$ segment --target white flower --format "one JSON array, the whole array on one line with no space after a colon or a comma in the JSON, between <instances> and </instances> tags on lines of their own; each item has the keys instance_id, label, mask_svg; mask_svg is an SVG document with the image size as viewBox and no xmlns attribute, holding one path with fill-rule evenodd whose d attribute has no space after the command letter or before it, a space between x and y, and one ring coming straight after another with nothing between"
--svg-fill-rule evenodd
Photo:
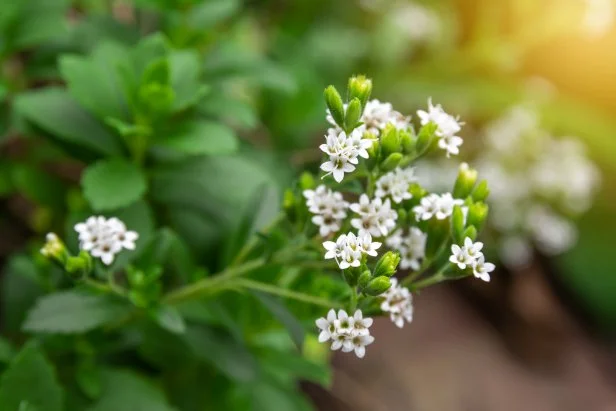
<instances>
[{"instance_id":1,"label":"white flower","mask_svg":"<svg viewBox=\"0 0 616 411\"><path fill-rule=\"evenodd\" d=\"M335 323L337 317L334 309L330 309L326 318L322 317L316 320L316 325L321 331L317 340L322 343L331 340L335 339L337 329Z\"/></svg>"},{"instance_id":2,"label":"white flower","mask_svg":"<svg viewBox=\"0 0 616 411\"><path fill-rule=\"evenodd\" d=\"M337 314L332 308L328 313L327 318L320 318L316 320L317 327L321 330L319 336L319 342L323 342L332 341L331 350L341 350L344 352L354 352L360 358L365 357L365 347L374 341L374 337L371 336L369 329L373 322L373 318L363 318L362 310L356 310L353 316L349 316L345 310L339 310Z\"/></svg>"},{"instance_id":3,"label":"white flower","mask_svg":"<svg viewBox=\"0 0 616 411\"><path fill-rule=\"evenodd\" d=\"M473 273L475 277L487 282L491 281L490 280L490 273L495 269L495 265L491 263L485 261L485 256L481 255L472 262Z\"/></svg>"},{"instance_id":4,"label":"white flower","mask_svg":"<svg viewBox=\"0 0 616 411\"><path fill-rule=\"evenodd\" d=\"M425 250L427 235L418 228L416 227L411 227L408 235L404 236L402 230L398 230L385 240L387 245L390 249L400 252L400 259L399 268L404 270L407 269L418 270L425 255Z\"/></svg>"},{"instance_id":5,"label":"white flower","mask_svg":"<svg viewBox=\"0 0 616 411\"><path fill-rule=\"evenodd\" d=\"M84 222L76 224L74 228L78 235L81 250L88 251L93 257L100 258L104 264L110 265L116 256L122 249L135 250L135 242L138 238L138 233L128 230L123 222L117 218L113 217L108 219L102 216L91 216Z\"/></svg>"},{"instance_id":6,"label":"white flower","mask_svg":"<svg viewBox=\"0 0 616 411\"><path fill-rule=\"evenodd\" d=\"M321 165L321 169L327 173L324 177L331 174L338 183L342 181L345 173L349 173L355 170L355 165L358 164L358 156L368 158L368 154L367 150L373 144L373 140L363 139L364 127L357 127L349 136L343 131L332 128L329 129L326 138L326 144L321 144L319 149L329 156L329 159Z\"/></svg>"},{"instance_id":7,"label":"white flower","mask_svg":"<svg viewBox=\"0 0 616 411\"><path fill-rule=\"evenodd\" d=\"M395 170L387 173L377 180L375 195L382 198L383 197L390 196L395 203L399 203L407 199L412 199L412 194L408 191L411 184L416 181L413 168L402 169L397 167Z\"/></svg>"},{"instance_id":8,"label":"white flower","mask_svg":"<svg viewBox=\"0 0 616 411\"><path fill-rule=\"evenodd\" d=\"M58 256L63 251L64 247L61 241L58 236L54 233L48 233L46 236L46 242L40 251L45 257Z\"/></svg>"},{"instance_id":9,"label":"white flower","mask_svg":"<svg viewBox=\"0 0 616 411\"><path fill-rule=\"evenodd\" d=\"M454 243L451 247L452 254L449 259L450 262L457 265L459 269L464 270L468 266L472 265L474 259L468 255L468 253L466 249Z\"/></svg>"},{"instance_id":10,"label":"white flower","mask_svg":"<svg viewBox=\"0 0 616 411\"><path fill-rule=\"evenodd\" d=\"M476 259L483 256L483 255L481 251L483 247L483 243L481 242L473 242L470 237L466 237L464 241L464 245L463 247L469 257L473 259Z\"/></svg>"},{"instance_id":11,"label":"white flower","mask_svg":"<svg viewBox=\"0 0 616 411\"><path fill-rule=\"evenodd\" d=\"M370 256L377 257L377 249L381 248L382 243L378 242L373 242L372 237L369 232L364 232L358 237L359 246L362 252Z\"/></svg>"},{"instance_id":12,"label":"white flower","mask_svg":"<svg viewBox=\"0 0 616 411\"><path fill-rule=\"evenodd\" d=\"M450 155L459 155L459 148L463 143L463 139L460 137L455 135L451 136L446 135L440 138L438 142L438 146L443 149L447 152L447 157L450 157Z\"/></svg>"},{"instance_id":13,"label":"white flower","mask_svg":"<svg viewBox=\"0 0 616 411\"><path fill-rule=\"evenodd\" d=\"M421 199L420 204L414 207L413 208L417 221L428 220L434 217L440 220L450 217L453 212L454 205L461 205L465 202L460 199L454 199L450 193L445 193L441 195L435 194L430 194Z\"/></svg>"},{"instance_id":14,"label":"white flower","mask_svg":"<svg viewBox=\"0 0 616 411\"><path fill-rule=\"evenodd\" d=\"M323 185L319 185L315 190L306 190L302 193L306 199L306 204L310 212L317 215L312 217L311 221L319 227L319 232L322 237L326 237L332 233L338 232L341 227L342 221L347 215L346 210L348 207L348 203L344 201L341 193L335 192Z\"/></svg>"},{"instance_id":15,"label":"white flower","mask_svg":"<svg viewBox=\"0 0 616 411\"><path fill-rule=\"evenodd\" d=\"M391 230L395 227L397 218L397 212L391 208L391 204L389 198L384 201L380 198L375 198L370 202L366 195L361 195L359 203L352 204L350 209L359 214L359 217L351 219L351 226L359 230L360 234L365 232L370 233L373 237L387 236Z\"/></svg>"},{"instance_id":16,"label":"white flower","mask_svg":"<svg viewBox=\"0 0 616 411\"><path fill-rule=\"evenodd\" d=\"M421 125L424 126L429 123L434 123L437 127L436 134L439 138L439 147L446 150L448 158L452 154L459 154L459 146L464 142L461 138L455 135L461 130L462 123L459 122L459 119L447 114L440 105L433 106L431 99L428 102L428 111L420 110L417 113L420 119Z\"/></svg>"},{"instance_id":17,"label":"white flower","mask_svg":"<svg viewBox=\"0 0 616 411\"><path fill-rule=\"evenodd\" d=\"M391 278L391 287L381 296L385 298L381 305L381 310L390 314L390 319L397 327L402 328L405 322L411 323L413 316L412 296L409 290L405 287L400 286L395 278Z\"/></svg>"}]
</instances>

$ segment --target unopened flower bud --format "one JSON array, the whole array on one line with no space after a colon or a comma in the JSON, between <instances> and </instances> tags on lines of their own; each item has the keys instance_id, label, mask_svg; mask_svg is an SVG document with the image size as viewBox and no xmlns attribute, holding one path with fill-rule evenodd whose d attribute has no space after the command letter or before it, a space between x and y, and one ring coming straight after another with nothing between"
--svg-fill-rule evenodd
<instances>
[{"instance_id":1,"label":"unopened flower bud","mask_svg":"<svg viewBox=\"0 0 616 411\"><path fill-rule=\"evenodd\" d=\"M344 127L347 132L348 133L356 127L361 117L362 111L362 106L360 100L354 97L349 103L345 113L344 122Z\"/></svg>"},{"instance_id":2,"label":"unopened flower bud","mask_svg":"<svg viewBox=\"0 0 616 411\"><path fill-rule=\"evenodd\" d=\"M92 267L92 260L90 255L86 252L82 251L79 255L75 257L69 256L66 261L65 265L65 269L71 276L76 277L81 277L87 275L90 271Z\"/></svg>"},{"instance_id":3,"label":"unopened flower bud","mask_svg":"<svg viewBox=\"0 0 616 411\"><path fill-rule=\"evenodd\" d=\"M299 179L299 184L301 191L314 189L316 187L316 183L314 178L312 174L307 172L303 172L305 173L302 173Z\"/></svg>"},{"instance_id":4,"label":"unopened flower bud","mask_svg":"<svg viewBox=\"0 0 616 411\"><path fill-rule=\"evenodd\" d=\"M395 169L400 163L404 156L400 153L392 153L382 162L380 168L384 171L390 171Z\"/></svg>"},{"instance_id":5,"label":"unopened flower bud","mask_svg":"<svg viewBox=\"0 0 616 411\"><path fill-rule=\"evenodd\" d=\"M488 214L489 208L487 204L481 202L477 202L469 206L469 209L467 219L467 225L474 226L477 230L481 230L487 218Z\"/></svg>"},{"instance_id":6,"label":"unopened flower bud","mask_svg":"<svg viewBox=\"0 0 616 411\"><path fill-rule=\"evenodd\" d=\"M400 130L399 133L400 140L404 154L411 154L414 152L415 148L415 144L416 142L408 131L404 130Z\"/></svg>"},{"instance_id":7,"label":"unopened flower bud","mask_svg":"<svg viewBox=\"0 0 616 411\"><path fill-rule=\"evenodd\" d=\"M46 236L46 243L40 251L44 256L53 259L62 264L65 264L68 257L68 253L64 244L55 233L48 233Z\"/></svg>"},{"instance_id":8,"label":"unopened flower bud","mask_svg":"<svg viewBox=\"0 0 616 411\"><path fill-rule=\"evenodd\" d=\"M363 290L367 294L373 296L378 296L380 295L389 289L391 285L391 281L389 277L385 276L380 276L371 280Z\"/></svg>"},{"instance_id":9,"label":"unopened flower bud","mask_svg":"<svg viewBox=\"0 0 616 411\"><path fill-rule=\"evenodd\" d=\"M329 110L332 117L338 126L343 127L344 123L344 108L342 99L340 95L334 86L330 84L325 90L324 95L326 104Z\"/></svg>"},{"instance_id":10,"label":"unopened flower bud","mask_svg":"<svg viewBox=\"0 0 616 411\"><path fill-rule=\"evenodd\" d=\"M472 198L475 202L484 201L488 197L490 190L489 192L488 184L486 180L483 180L479 182L479 183L475 188L472 193Z\"/></svg>"},{"instance_id":11,"label":"unopened flower bud","mask_svg":"<svg viewBox=\"0 0 616 411\"><path fill-rule=\"evenodd\" d=\"M378 260L375 266L374 273L374 277L382 277L380 276L391 277L396 272L398 265L400 261L400 257L398 253L392 251L388 251Z\"/></svg>"},{"instance_id":12,"label":"unopened flower bud","mask_svg":"<svg viewBox=\"0 0 616 411\"><path fill-rule=\"evenodd\" d=\"M349 286L353 287L357 286L360 274L358 269L354 267L353 267L343 270L343 276L345 280Z\"/></svg>"},{"instance_id":13,"label":"unopened flower bud","mask_svg":"<svg viewBox=\"0 0 616 411\"><path fill-rule=\"evenodd\" d=\"M465 198L470 195L474 187L477 180L478 175L477 170L470 168L467 163L463 163L459 166L457 180L456 178L453 194L454 198Z\"/></svg>"},{"instance_id":14,"label":"unopened flower bud","mask_svg":"<svg viewBox=\"0 0 616 411\"><path fill-rule=\"evenodd\" d=\"M284 191L283 202L283 210L292 222L295 218L295 208L296 202L295 195L292 190L288 189Z\"/></svg>"},{"instance_id":15,"label":"unopened flower bud","mask_svg":"<svg viewBox=\"0 0 616 411\"><path fill-rule=\"evenodd\" d=\"M406 224L408 215L407 211L401 208L400 210L399 208L397 212L398 216L397 223L399 226L403 226Z\"/></svg>"},{"instance_id":16,"label":"unopened flower bud","mask_svg":"<svg viewBox=\"0 0 616 411\"><path fill-rule=\"evenodd\" d=\"M452 214L452 237L454 238L454 242L459 243L463 242L464 236L464 226L465 228L464 214L461 207L459 205L455 205Z\"/></svg>"},{"instance_id":17,"label":"unopened flower bud","mask_svg":"<svg viewBox=\"0 0 616 411\"><path fill-rule=\"evenodd\" d=\"M472 226L467 227L465 231L464 232L463 237L465 238L467 237L474 241L476 240L477 236L477 230L474 226L470 225Z\"/></svg>"},{"instance_id":18,"label":"unopened flower bud","mask_svg":"<svg viewBox=\"0 0 616 411\"><path fill-rule=\"evenodd\" d=\"M420 155L424 154L430 147L431 145L438 127L435 123L430 122L423 126L420 130L417 138L416 149L417 154Z\"/></svg>"},{"instance_id":19,"label":"unopened flower bud","mask_svg":"<svg viewBox=\"0 0 616 411\"><path fill-rule=\"evenodd\" d=\"M372 81L364 76L362 75L350 77L348 84L348 89L349 99L351 100L355 98L359 99L362 108L365 108L366 104L370 97L372 90Z\"/></svg>"},{"instance_id":20,"label":"unopened flower bud","mask_svg":"<svg viewBox=\"0 0 616 411\"><path fill-rule=\"evenodd\" d=\"M360 276L358 282L359 288L364 289L365 288L372 278L372 274L369 270L365 270Z\"/></svg>"},{"instance_id":21,"label":"unopened flower bud","mask_svg":"<svg viewBox=\"0 0 616 411\"><path fill-rule=\"evenodd\" d=\"M381 133L380 143L383 151L384 155L388 155L392 153L399 153L401 150L400 137L399 139L398 130L392 124L388 124L385 128Z\"/></svg>"}]
</instances>

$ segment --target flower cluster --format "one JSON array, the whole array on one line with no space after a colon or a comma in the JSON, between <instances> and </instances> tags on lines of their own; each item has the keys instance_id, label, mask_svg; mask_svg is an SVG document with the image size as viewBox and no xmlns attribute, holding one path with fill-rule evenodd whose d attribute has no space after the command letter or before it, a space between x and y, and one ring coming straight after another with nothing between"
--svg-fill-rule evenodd
<instances>
[{"instance_id":1,"label":"flower cluster","mask_svg":"<svg viewBox=\"0 0 616 411\"><path fill-rule=\"evenodd\" d=\"M419 270L421 263L425 256L425 251L427 235L418 228L416 227L411 227L409 231L408 235L404 235L402 229L398 229L387 238L386 243L387 247L398 252L401 258L399 265L400 269L406 269Z\"/></svg>"},{"instance_id":2,"label":"flower cluster","mask_svg":"<svg viewBox=\"0 0 616 411\"><path fill-rule=\"evenodd\" d=\"M577 237L577 231L570 218L584 212L590 208L594 194L600 182L600 175L595 165L586 157L584 147L572 138L556 139L540 129L536 112L518 105L487 126L485 133L486 150L477 160L477 166L482 175L491 181L491 207L494 217L491 222L503 236L499 246L502 260L510 266L522 266L528 263L532 256L532 242L542 252L548 255L560 254L573 246Z\"/></svg>"},{"instance_id":3,"label":"flower cluster","mask_svg":"<svg viewBox=\"0 0 616 411\"><path fill-rule=\"evenodd\" d=\"M381 296L385 298L380 307L383 312L389 313L391 321L399 328L403 328L405 322L409 323L412 322L413 316L412 296L408 288L399 285L397 279L393 278L391 280L391 287Z\"/></svg>"},{"instance_id":4,"label":"flower cluster","mask_svg":"<svg viewBox=\"0 0 616 411\"><path fill-rule=\"evenodd\" d=\"M367 194L362 194L358 203L351 204L350 209L360 216L351 220L351 225L358 230L360 234L366 232L375 237L387 236L391 230L395 227L396 223L397 215L396 211L392 209L388 198L384 201L380 198L374 198L371 202Z\"/></svg>"},{"instance_id":5,"label":"flower cluster","mask_svg":"<svg viewBox=\"0 0 616 411\"><path fill-rule=\"evenodd\" d=\"M331 174L338 183L342 181L345 173L349 173L355 170L358 163L358 157L369 158L367 150L372 146L374 140L363 138L364 132L364 128L360 127L353 130L348 136L345 132L331 127L325 137L327 139L325 144L320 145L320 150L328 155L328 160L321 165L321 169L327 173L326 176Z\"/></svg>"},{"instance_id":6,"label":"flower cluster","mask_svg":"<svg viewBox=\"0 0 616 411\"><path fill-rule=\"evenodd\" d=\"M385 174L377 180L375 195L381 198L389 196L396 203L400 203L404 200L411 199L413 195L409 192L409 188L416 180L414 173L414 168L409 167L405 169L399 168Z\"/></svg>"},{"instance_id":7,"label":"flower cluster","mask_svg":"<svg viewBox=\"0 0 616 411\"><path fill-rule=\"evenodd\" d=\"M346 269L350 267L360 267L363 255L377 256L376 250L380 248L382 244L379 242L373 242L370 233L364 232L357 236L350 231L349 233L340 235L335 242L329 241L324 242L323 245L326 250L325 259L335 259L340 269Z\"/></svg>"},{"instance_id":8,"label":"flower cluster","mask_svg":"<svg viewBox=\"0 0 616 411\"><path fill-rule=\"evenodd\" d=\"M440 148L446 151L447 157L459 154L459 147L463 144L463 139L456 135L461 129L462 122L460 123L459 119L445 112L441 105L433 105L431 101L429 101L428 111L420 110L417 113L423 126L433 122L437 127L436 133L439 138L438 145Z\"/></svg>"},{"instance_id":9,"label":"flower cluster","mask_svg":"<svg viewBox=\"0 0 616 411\"><path fill-rule=\"evenodd\" d=\"M467 237L464 241L463 247L456 244L451 245L452 256L451 254L449 261L458 266L459 269L464 270L468 267L472 268L475 277L487 282L490 282L490 273L495 269L495 265L485 261L485 257L481 251L483 247L483 243L479 242L473 242L472 239Z\"/></svg>"},{"instance_id":10,"label":"flower cluster","mask_svg":"<svg viewBox=\"0 0 616 411\"><path fill-rule=\"evenodd\" d=\"M336 350L340 349L344 352L354 352L360 358L365 357L365 347L374 342L374 337L370 335L369 327L373 324L373 318L363 318L362 310L356 310L353 316L349 316L345 310L339 310L337 314L333 308L328 312L327 317L322 317L316 320L317 327L321 330L318 339L322 343L332 340L331 349Z\"/></svg>"},{"instance_id":11,"label":"flower cluster","mask_svg":"<svg viewBox=\"0 0 616 411\"><path fill-rule=\"evenodd\" d=\"M306 199L306 204L310 212L314 214L311 221L319 227L319 232L322 237L326 237L331 233L335 233L340 230L342 221L347 217L346 209L350 206L343 198L341 193L333 191L325 186L321 185L314 190L306 190L302 193Z\"/></svg>"},{"instance_id":12,"label":"flower cluster","mask_svg":"<svg viewBox=\"0 0 616 411\"><path fill-rule=\"evenodd\" d=\"M132 250L135 249L135 241L139 238L136 232L127 230L125 224L117 218L113 217L108 219L102 216L91 216L84 222L76 224L74 228L78 235L80 249L89 252L91 256L101 259L104 264L109 265L113 262L115 255L124 249Z\"/></svg>"},{"instance_id":13,"label":"flower cluster","mask_svg":"<svg viewBox=\"0 0 616 411\"><path fill-rule=\"evenodd\" d=\"M451 216L453 210L456 205L463 205L464 201L460 199L454 199L451 193L445 193L441 195L433 193L422 198L420 204L413 208L417 221L428 220L435 217L439 220L445 219ZM467 207L462 207L464 213Z\"/></svg>"},{"instance_id":14,"label":"flower cluster","mask_svg":"<svg viewBox=\"0 0 616 411\"><path fill-rule=\"evenodd\" d=\"M367 102L360 120L364 124L365 128L357 128L363 131L367 131L377 136L388 124L392 124L398 129L407 129L410 124L410 118L404 116L400 113L394 110L391 103L381 102L376 98ZM326 119L334 128L328 130L328 134L332 131L338 132L342 131L337 124L328 109L326 113ZM348 105L344 105L345 110Z\"/></svg>"}]
</instances>

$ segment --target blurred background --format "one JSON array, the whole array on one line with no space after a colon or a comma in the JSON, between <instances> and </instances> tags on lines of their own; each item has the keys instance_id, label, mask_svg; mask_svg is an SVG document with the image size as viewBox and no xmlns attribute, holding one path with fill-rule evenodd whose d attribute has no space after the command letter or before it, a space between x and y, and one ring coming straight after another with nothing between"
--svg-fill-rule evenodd
<instances>
[{"instance_id":1,"label":"blurred background","mask_svg":"<svg viewBox=\"0 0 616 411\"><path fill-rule=\"evenodd\" d=\"M483 164L495 194L538 181L539 187L557 188L554 196L542 197L542 191L524 192L513 200L523 202L529 214L514 217L505 209L486 237L501 260L490 284L478 284L471 279L432 288L415 297L415 320L401 332L385 319L375 325L379 337L364 361L334 356L334 383L331 392L309 384L304 387L322 410L565 410L616 411L616 239L616 32L616 0L344 0L224 0L194 28L210 41L205 62L206 72L234 101L226 116L240 131L247 157L266 169L283 188L302 168L317 168L320 157L316 148L327 128L321 90L330 83L342 88L350 74L365 74L374 79L374 98L391 102L398 111L411 115L431 98L464 120L462 156L440 163L430 163L428 177L437 180L464 161ZM81 0L56 2L66 24L37 40L37 49L3 55L0 94L4 109L0 114L0 148L3 158L19 155L25 146L19 137L19 119L11 112L11 97L21 91L58 81L56 55L63 50L88 52L105 36L129 43L162 24L174 45L190 44L192 35L163 11L191 1L140 0L136 1ZM2 213L0 245L2 264L34 234L45 229L45 209L7 176L0 179ZM505 122L518 107L528 115L512 119L513 131ZM499 148L499 135L510 135L508 147ZM562 152L557 147L559 141L576 141ZM193 240L201 246L215 240L199 237ZM514 127L528 119L526 128L519 130ZM537 229L528 231L529 218ZM36 18L28 24L46 24ZM70 163L63 172L71 176Z\"/></svg>"}]
</instances>

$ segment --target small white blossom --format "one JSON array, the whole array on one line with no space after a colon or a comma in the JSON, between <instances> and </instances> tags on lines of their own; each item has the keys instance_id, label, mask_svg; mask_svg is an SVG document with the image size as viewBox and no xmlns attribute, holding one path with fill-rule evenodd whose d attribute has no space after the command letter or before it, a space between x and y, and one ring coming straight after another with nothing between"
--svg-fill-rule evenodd
<instances>
[{"instance_id":1,"label":"small white blossom","mask_svg":"<svg viewBox=\"0 0 616 411\"><path fill-rule=\"evenodd\" d=\"M450 193L445 193L441 195L432 193L422 198L419 205L413 208L417 221L428 220L434 217L440 220L450 217L453 211L455 205L461 205L465 202L460 199L454 199Z\"/></svg>"},{"instance_id":2,"label":"small white blossom","mask_svg":"<svg viewBox=\"0 0 616 411\"><path fill-rule=\"evenodd\" d=\"M335 192L323 185L319 185L315 190L306 190L302 193L306 199L306 204L310 212L314 214L311 221L319 227L319 233L322 237L326 237L332 233L338 232L341 228L342 222L347 215L346 211L348 207L348 203L343 198L341 193Z\"/></svg>"},{"instance_id":3,"label":"small white blossom","mask_svg":"<svg viewBox=\"0 0 616 411\"><path fill-rule=\"evenodd\" d=\"M349 316L345 310L339 310L337 314L332 308L328 313L327 318L322 317L316 320L317 327L321 330L319 336L319 342L323 342L332 341L331 346L332 350L341 350L344 352L354 352L360 358L365 357L365 347L374 341L374 337L371 336L369 329L373 322L373 318L363 318L362 310L356 310L353 316Z\"/></svg>"},{"instance_id":4,"label":"small white blossom","mask_svg":"<svg viewBox=\"0 0 616 411\"><path fill-rule=\"evenodd\" d=\"M349 136L343 131L338 130L334 128L330 128L326 136L326 143L319 146L321 150L330 158L321 165L321 169L327 173L326 176L331 174L338 183L342 181L345 173L349 173L354 171L358 162L358 156L368 158L368 154L366 150L373 144L373 140L363 138L364 128L360 127L352 131Z\"/></svg>"},{"instance_id":5,"label":"small white blossom","mask_svg":"<svg viewBox=\"0 0 616 411\"><path fill-rule=\"evenodd\" d=\"M58 236L54 233L48 233L46 236L46 241L45 245L41 248L40 252L46 257L50 257L59 255L64 250L64 246Z\"/></svg>"},{"instance_id":6,"label":"small white blossom","mask_svg":"<svg viewBox=\"0 0 616 411\"><path fill-rule=\"evenodd\" d=\"M480 279L486 282L490 281L490 273L495 269L495 265L491 263L485 261L485 256L481 255L475 259L472 263L473 273L475 277Z\"/></svg>"},{"instance_id":7,"label":"small white blossom","mask_svg":"<svg viewBox=\"0 0 616 411\"><path fill-rule=\"evenodd\" d=\"M411 227L407 236L403 235L403 230L398 230L388 237L386 241L387 246L391 249L399 252L400 258L399 268L404 270L407 269L418 270L425 255L425 250L427 235L418 228L416 227Z\"/></svg>"},{"instance_id":8,"label":"small white blossom","mask_svg":"<svg viewBox=\"0 0 616 411\"><path fill-rule=\"evenodd\" d=\"M363 232L358 236L351 232L349 233L340 235L335 242L331 241L327 241L322 244L326 251L324 259L335 259L340 269L346 269L350 267L359 267L361 264L362 255L377 256L377 250L383 245L379 242L373 242L372 237L369 233Z\"/></svg>"},{"instance_id":9,"label":"small white blossom","mask_svg":"<svg viewBox=\"0 0 616 411\"><path fill-rule=\"evenodd\" d=\"M463 142L462 138L456 135L461 129L462 123L456 118L444 111L441 105L433 105L431 99L428 102L428 111L420 110L417 113L420 119L421 125L424 126L430 123L434 123L437 127L436 134L439 138L438 146L446 151L448 157L452 154L459 154L459 147Z\"/></svg>"},{"instance_id":10,"label":"small white blossom","mask_svg":"<svg viewBox=\"0 0 616 411\"><path fill-rule=\"evenodd\" d=\"M390 319L397 327L402 328L405 322L412 323L413 315L412 295L409 290L405 287L400 286L395 278L391 278L391 287L381 296L385 298L380 307L382 311L390 314Z\"/></svg>"},{"instance_id":11,"label":"small white blossom","mask_svg":"<svg viewBox=\"0 0 616 411\"><path fill-rule=\"evenodd\" d=\"M135 249L135 242L138 238L138 233L128 230L122 221L114 217L107 219L102 216L91 216L84 222L76 224L74 228L78 235L81 250L88 251L93 257L100 258L104 264L109 265L112 263L118 253L124 249L132 250Z\"/></svg>"},{"instance_id":12,"label":"small white blossom","mask_svg":"<svg viewBox=\"0 0 616 411\"><path fill-rule=\"evenodd\" d=\"M483 243L481 242L474 242L468 237L466 237L464 241L464 245L463 247L469 257L473 259L477 259L483 255L481 251L483 247Z\"/></svg>"},{"instance_id":13,"label":"small white blossom","mask_svg":"<svg viewBox=\"0 0 616 411\"><path fill-rule=\"evenodd\" d=\"M458 246L460 245L454 244L451 247L452 254L449 259L450 262L457 265L459 269L465 270L467 266L471 266L473 262L473 258L469 256L467 250L463 247Z\"/></svg>"},{"instance_id":14,"label":"small white blossom","mask_svg":"<svg viewBox=\"0 0 616 411\"><path fill-rule=\"evenodd\" d=\"M367 131L378 136L383 129L389 124L394 125L397 129L402 130L408 129L410 122L410 118L404 116L400 113L394 110L390 103L382 102L376 99L374 99L367 102L360 120L363 124L362 132ZM341 131L337 125L328 109L326 111L326 119L337 131ZM344 106L345 112L348 105L346 103Z\"/></svg>"},{"instance_id":15,"label":"small white blossom","mask_svg":"<svg viewBox=\"0 0 616 411\"><path fill-rule=\"evenodd\" d=\"M383 200L377 197L370 202L367 196L364 193L360 198L359 203L352 204L350 209L359 214L359 217L351 219L351 223L352 227L356 228L360 233L367 232L376 237L387 236L391 230L395 227L397 218L397 212L391 208L391 203L389 199Z\"/></svg>"},{"instance_id":16,"label":"small white blossom","mask_svg":"<svg viewBox=\"0 0 616 411\"><path fill-rule=\"evenodd\" d=\"M416 181L413 168L402 169L397 167L395 170L387 173L377 180L375 195L382 198L383 197L390 196L395 203L399 203L405 200L412 198L412 194L408 191L411 184Z\"/></svg>"}]
</instances>

